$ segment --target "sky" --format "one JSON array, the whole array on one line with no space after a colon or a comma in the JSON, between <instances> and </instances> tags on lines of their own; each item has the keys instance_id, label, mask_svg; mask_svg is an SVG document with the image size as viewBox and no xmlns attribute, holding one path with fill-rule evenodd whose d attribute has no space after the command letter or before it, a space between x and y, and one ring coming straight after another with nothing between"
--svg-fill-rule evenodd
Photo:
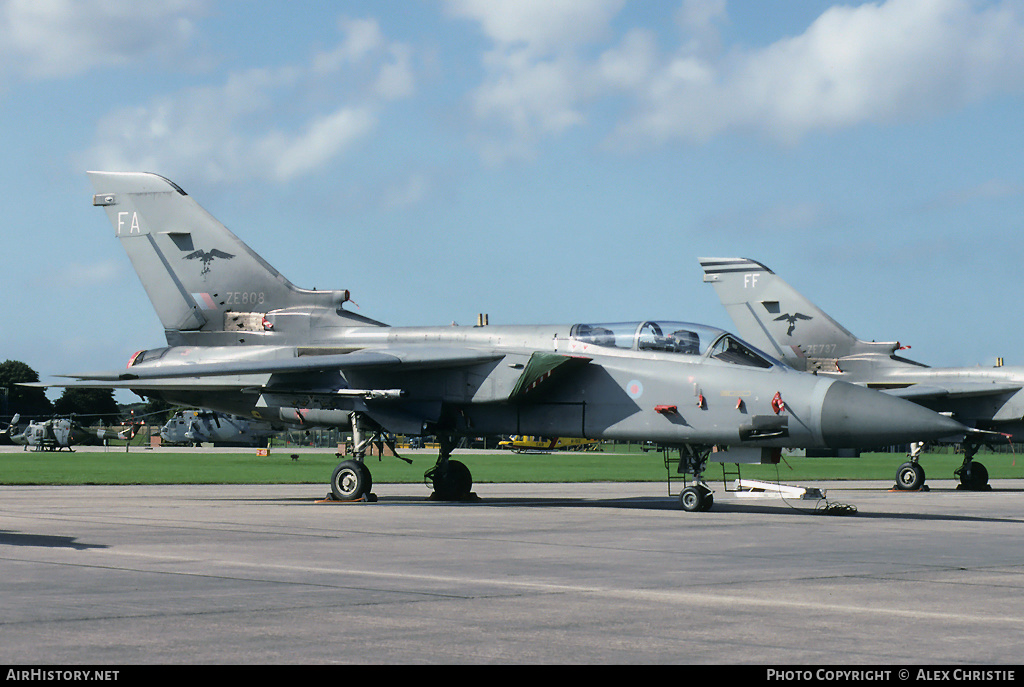
<instances>
[{"instance_id":1,"label":"sky","mask_svg":"<svg viewBox=\"0 0 1024 687\"><path fill-rule=\"evenodd\" d=\"M861 339L903 342L908 357L935 366L1024 364L1024 0L747 1L705 0L411 0L260 2L201 0L0 0L0 186L4 195L0 358L26 361L47 382L60 373L121 369L134 351L166 345L156 316L102 209L93 207L86 170L155 172L172 180L300 288L350 289L356 312L394 326L470 324L486 312L492 325L673 319L733 328L697 263L699 257L744 257L763 262Z\"/></svg>"}]
</instances>

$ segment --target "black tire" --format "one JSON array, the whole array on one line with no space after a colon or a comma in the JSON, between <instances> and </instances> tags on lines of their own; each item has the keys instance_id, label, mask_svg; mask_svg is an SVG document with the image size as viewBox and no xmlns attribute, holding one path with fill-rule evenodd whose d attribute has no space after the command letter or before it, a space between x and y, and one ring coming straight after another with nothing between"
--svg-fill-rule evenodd
<instances>
[{"instance_id":1,"label":"black tire","mask_svg":"<svg viewBox=\"0 0 1024 687\"><path fill-rule=\"evenodd\" d=\"M960 482L964 489L971 490L982 490L986 488L988 484L988 472L984 465L974 461L972 461L961 468L959 472Z\"/></svg>"},{"instance_id":2,"label":"black tire","mask_svg":"<svg viewBox=\"0 0 1024 687\"><path fill-rule=\"evenodd\" d=\"M712 492L706 491L701 509L702 512L710 511L713 506L714 502L714 497Z\"/></svg>"},{"instance_id":3,"label":"black tire","mask_svg":"<svg viewBox=\"0 0 1024 687\"><path fill-rule=\"evenodd\" d=\"M432 486L437 498L443 500L459 500L468 497L472 488L472 475L467 466L457 460L448 460L445 464L436 466L432 471Z\"/></svg>"},{"instance_id":4,"label":"black tire","mask_svg":"<svg viewBox=\"0 0 1024 687\"><path fill-rule=\"evenodd\" d=\"M925 473L923 467L916 463L908 461L899 466L896 475L896 487L900 490L920 490L924 484L925 478Z\"/></svg>"},{"instance_id":5,"label":"black tire","mask_svg":"<svg viewBox=\"0 0 1024 687\"><path fill-rule=\"evenodd\" d=\"M346 460L339 464L332 475L331 486L333 497L340 501L354 501L362 498L369 493L372 487L372 477L367 467L360 462L353 460Z\"/></svg>"},{"instance_id":6,"label":"black tire","mask_svg":"<svg viewBox=\"0 0 1024 687\"><path fill-rule=\"evenodd\" d=\"M679 496L680 503L683 509L688 512L698 512L704 510L704 503L706 499L705 492L697 487L691 486L683 489Z\"/></svg>"},{"instance_id":7,"label":"black tire","mask_svg":"<svg viewBox=\"0 0 1024 687\"><path fill-rule=\"evenodd\" d=\"M972 476L979 488L982 488L988 485L989 475L986 468L983 464L971 461L973 466Z\"/></svg>"}]
</instances>

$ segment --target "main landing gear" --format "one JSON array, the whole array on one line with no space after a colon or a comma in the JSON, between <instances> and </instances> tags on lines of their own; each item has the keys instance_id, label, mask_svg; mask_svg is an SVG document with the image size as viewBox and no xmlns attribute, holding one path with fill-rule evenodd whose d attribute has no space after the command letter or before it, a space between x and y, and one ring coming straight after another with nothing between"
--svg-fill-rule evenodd
<instances>
[{"instance_id":1,"label":"main landing gear","mask_svg":"<svg viewBox=\"0 0 1024 687\"><path fill-rule=\"evenodd\" d=\"M983 491L991 488L988 482L988 472L984 465L973 460L974 456L981 446L977 444L964 442L963 446L964 454L963 464L953 473L961 480L958 489L977 491Z\"/></svg>"},{"instance_id":2,"label":"main landing gear","mask_svg":"<svg viewBox=\"0 0 1024 687\"><path fill-rule=\"evenodd\" d=\"M375 501L377 497L372 492L372 476L364 461L367 450L373 442L386 443L394 451L395 447L376 424L362 413L354 412L350 415L353 439L353 458L342 461L335 469L331 478L331 497L337 501ZM473 496L471 491L473 483L471 472L465 464L449 458L455 446L455 438L449 435L440 435L441 448L436 464L425 473L425 480L433 490L432 499L446 501L466 500Z\"/></svg>"},{"instance_id":3,"label":"main landing gear","mask_svg":"<svg viewBox=\"0 0 1024 687\"><path fill-rule=\"evenodd\" d=\"M424 477L427 484L433 488L432 499L446 501L455 501L464 500L472 497L472 475L467 466L459 461L450 459L451 453L455 446L455 439L450 435L440 435L440 454L435 465L425 472Z\"/></svg>"},{"instance_id":4,"label":"main landing gear","mask_svg":"<svg viewBox=\"0 0 1024 687\"><path fill-rule=\"evenodd\" d=\"M688 473L694 475L694 483L684 488L679 495L680 504L685 511L692 512L703 512L711 509L714 502L713 492L701 478L712 449L711 447L685 445L679 449L680 457L677 471L684 474Z\"/></svg>"}]
</instances>

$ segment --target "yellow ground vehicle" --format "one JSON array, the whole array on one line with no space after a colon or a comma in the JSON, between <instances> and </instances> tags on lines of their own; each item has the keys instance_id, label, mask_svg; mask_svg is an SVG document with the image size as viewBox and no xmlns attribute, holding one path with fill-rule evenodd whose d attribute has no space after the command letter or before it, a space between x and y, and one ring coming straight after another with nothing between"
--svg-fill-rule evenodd
<instances>
[{"instance_id":1,"label":"yellow ground vehicle","mask_svg":"<svg viewBox=\"0 0 1024 687\"><path fill-rule=\"evenodd\" d=\"M598 450L599 445L597 440L580 438L562 437L549 438L540 436L512 435L509 439L499 442L499 448L511 450L518 453L546 453L554 451L591 451Z\"/></svg>"}]
</instances>

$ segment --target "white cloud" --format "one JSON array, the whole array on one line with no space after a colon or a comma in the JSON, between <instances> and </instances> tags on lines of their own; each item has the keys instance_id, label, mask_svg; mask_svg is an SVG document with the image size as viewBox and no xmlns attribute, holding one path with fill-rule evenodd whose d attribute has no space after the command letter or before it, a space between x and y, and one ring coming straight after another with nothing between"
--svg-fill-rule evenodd
<instances>
[{"instance_id":1,"label":"white cloud","mask_svg":"<svg viewBox=\"0 0 1024 687\"><path fill-rule=\"evenodd\" d=\"M625 0L512 0L449 0L446 4L450 15L477 21L486 35L502 49L525 50L532 54L541 55L560 52L570 47L590 43L607 33L609 20L621 9Z\"/></svg>"},{"instance_id":2,"label":"white cloud","mask_svg":"<svg viewBox=\"0 0 1024 687\"><path fill-rule=\"evenodd\" d=\"M382 193L384 207L392 208L403 208L417 204L426 198L431 189L431 183L423 173L413 173L406 179L397 181Z\"/></svg>"},{"instance_id":3,"label":"white cloud","mask_svg":"<svg viewBox=\"0 0 1024 687\"><path fill-rule=\"evenodd\" d=\"M685 50L692 54L699 54L717 51L720 47L720 38L717 25L727 21L726 0L684 0L676 14L676 20L683 34L687 39Z\"/></svg>"},{"instance_id":4,"label":"white cloud","mask_svg":"<svg viewBox=\"0 0 1024 687\"><path fill-rule=\"evenodd\" d=\"M763 49L735 53L714 61L676 56L654 76L645 91L638 92L640 113L621 127L621 132L635 138L703 140L732 128L754 131L771 138L793 141L812 131L872 123L889 123L953 109L996 93L1020 91L1024 85L1024 20L1016 4L1000 4L982 8L964 0L890 0L883 4L833 7L821 15L802 35L779 41ZM689 68L680 68L689 59Z\"/></svg>"},{"instance_id":5,"label":"white cloud","mask_svg":"<svg viewBox=\"0 0 1024 687\"><path fill-rule=\"evenodd\" d=\"M360 61L383 47L386 42L377 22L371 19L353 19L343 16L339 21L339 28L343 34L344 38L335 48L318 54L314 60L314 66L317 71L324 72L334 72L346 66Z\"/></svg>"},{"instance_id":6,"label":"white cloud","mask_svg":"<svg viewBox=\"0 0 1024 687\"><path fill-rule=\"evenodd\" d=\"M285 181L311 172L325 164L347 147L373 129L377 118L367 109L344 107L337 111L311 121L302 133L288 134L274 131L254 142L255 157L260 167L278 180Z\"/></svg>"},{"instance_id":7,"label":"white cloud","mask_svg":"<svg viewBox=\"0 0 1024 687\"><path fill-rule=\"evenodd\" d=\"M408 45L396 44L389 47L388 54L388 61L380 66L379 74L372 91L383 100L395 100L410 97L415 93L415 79L412 64L413 51Z\"/></svg>"},{"instance_id":8,"label":"white cloud","mask_svg":"<svg viewBox=\"0 0 1024 687\"><path fill-rule=\"evenodd\" d=\"M493 157L531 154L542 139L588 123L608 103L630 114L616 127L617 140L637 144L675 140L701 142L728 131L745 131L780 141L795 141L813 131L905 121L955 109L984 98L1024 90L1024 14L1018 1L976 2L969 0L895 0L829 8L801 34L761 48L722 45L717 26L728 22L723 1L684 0L674 16L681 35L675 48L660 51L651 29L628 27L617 41L606 40L622 3L494 2L490 0L452 0L446 5L452 15L474 20L495 44L483 57L487 76L473 94L473 111L490 137L482 137Z\"/></svg>"},{"instance_id":9,"label":"white cloud","mask_svg":"<svg viewBox=\"0 0 1024 687\"><path fill-rule=\"evenodd\" d=\"M194 37L193 18L205 12L206 0L167 0L157 3L146 3L133 0L0 0L0 79L29 78L64 78L80 74L94 67L126 64L149 57L179 55Z\"/></svg>"},{"instance_id":10,"label":"white cloud","mask_svg":"<svg viewBox=\"0 0 1024 687\"><path fill-rule=\"evenodd\" d=\"M565 0L558 2L543 0L450 0L446 4L450 15L478 22L482 30L495 44L484 57L486 79L472 97L472 110L479 120L497 123L498 127L510 127L514 134L511 140L502 140L501 132L482 138L486 155L495 161L531 154L533 147L541 137L562 132L586 121L581 106L587 98L588 83L580 79L582 65L576 54L578 50L608 35L610 22L624 4L624 0Z\"/></svg>"},{"instance_id":11,"label":"white cloud","mask_svg":"<svg viewBox=\"0 0 1024 687\"><path fill-rule=\"evenodd\" d=\"M374 131L380 110L390 101L410 96L415 91L411 50L402 44L387 42L374 21L342 20L342 36L337 47L310 57L309 64L294 64L272 69L253 69L231 74L219 85L193 88L162 96L140 106L113 111L99 122L95 143L82 162L91 168L109 169L144 169L174 176L184 170L214 183L227 179L269 179L283 182L319 170Z\"/></svg>"},{"instance_id":12,"label":"white cloud","mask_svg":"<svg viewBox=\"0 0 1024 687\"><path fill-rule=\"evenodd\" d=\"M647 82L658 60L656 41L650 32L634 28L624 38L620 44L609 49L601 54L596 65L598 81L609 89L622 89L628 91L640 88Z\"/></svg>"}]
</instances>

